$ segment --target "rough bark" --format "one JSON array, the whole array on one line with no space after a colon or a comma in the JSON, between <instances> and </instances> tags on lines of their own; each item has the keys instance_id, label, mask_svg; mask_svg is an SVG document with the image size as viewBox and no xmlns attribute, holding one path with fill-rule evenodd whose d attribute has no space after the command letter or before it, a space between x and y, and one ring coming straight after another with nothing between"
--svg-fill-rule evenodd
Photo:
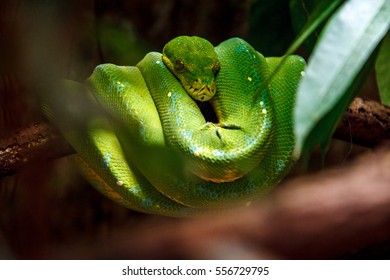
<instances>
[{"instance_id":1,"label":"rough bark","mask_svg":"<svg viewBox=\"0 0 390 280\"><path fill-rule=\"evenodd\" d=\"M22 168L31 165L40 161L45 161L58 158L73 153L73 149L69 146L59 132L50 125L45 123L40 123L14 133L10 138L0 140L0 177L13 174Z\"/></svg>"},{"instance_id":2,"label":"rough bark","mask_svg":"<svg viewBox=\"0 0 390 280\"><path fill-rule=\"evenodd\" d=\"M359 98L355 98L351 104L342 120L339 124L334 134L334 137L343 140L367 147L374 147L386 139L390 139L390 108L383 105L375 101Z\"/></svg>"}]
</instances>

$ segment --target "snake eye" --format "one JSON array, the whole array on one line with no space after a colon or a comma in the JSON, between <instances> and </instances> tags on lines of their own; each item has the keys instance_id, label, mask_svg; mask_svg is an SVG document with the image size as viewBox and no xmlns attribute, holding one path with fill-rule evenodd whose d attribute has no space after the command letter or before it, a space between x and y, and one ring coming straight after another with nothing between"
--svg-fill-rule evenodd
<instances>
[{"instance_id":1,"label":"snake eye","mask_svg":"<svg viewBox=\"0 0 390 280\"><path fill-rule=\"evenodd\" d=\"M212 68L213 73L216 74L220 69L220 62L218 61L216 61L216 64L215 62Z\"/></svg>"},{"instance_id":2,"label":"snake eye","mask_svg":"<svg viewBox=\"0 0 390 280\"><path fill-rule=\"evenodd\" d=\"M184 70L184 63L181 59L177 59L175 62L175 68L177 71L181 71Z\"/></svg>"}]
</instances>

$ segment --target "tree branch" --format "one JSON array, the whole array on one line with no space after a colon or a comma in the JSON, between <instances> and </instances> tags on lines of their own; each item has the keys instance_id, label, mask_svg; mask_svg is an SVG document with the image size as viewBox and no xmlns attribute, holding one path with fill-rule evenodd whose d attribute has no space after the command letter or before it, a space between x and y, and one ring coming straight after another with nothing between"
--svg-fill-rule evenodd
<instances>
[{"instance_id":1,"label":"tree branch","mask_svg":"<svg viewBox=\"0 0 390 280\"><path fill-rule=\"evenodd\" d=\"M355 98L349 107L346 113L337 128L334 134L335 138L367 147L373 147L387 139L390 139L390 108L383 105L375 101L359 98Z\"/></svg>"},{"instance_id":2,"label":"tree branch","mask_svg":"<svg viewBox=\"0 0 390 280\"><path fill-rule=\"evenodd\" d=\"M15 134L6 139L0 139L0 177L11 175L23 168L38 162L55 159L74 153L74 151L57 130L47 123L40 123L14 133Z\"/></svg>"},{"instance_id":3,"label":"tree branch","mask_svg":"<svg viewBox=\"0 0 390 280\"><path fill-rule=\"evenodd\" d=\"M74 152L57 130L45 123L35 124L30 127L15 133L14 135L7 139L0 140L0 177L10 175L27 166L40 161L46 161L68 155ZM390 108L383 105L375 101L367 100L356 98L351 104L335 132L334 137L346 141L367 147L373 147L385 140L390 138Z\"/></svg>"}]
</instances>

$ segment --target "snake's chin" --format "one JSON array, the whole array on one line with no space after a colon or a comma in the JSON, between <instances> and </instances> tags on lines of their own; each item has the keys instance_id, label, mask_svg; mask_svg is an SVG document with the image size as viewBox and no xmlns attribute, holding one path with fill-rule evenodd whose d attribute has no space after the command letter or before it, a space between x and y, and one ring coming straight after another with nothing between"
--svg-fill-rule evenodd
<instances>
[{"instance_id":1,"label":"snake's chin","mask_svg":"<svg viewBox=\"0 0 390 280\"><path fill-rule=\"evenodd\" d=\"M186 90L191 97L196 100L199 101L203 102L208 101L215 95L216 91L216 86L214 81L209 85L189 85L185 87Z\"/></svg>"}]
</instances>

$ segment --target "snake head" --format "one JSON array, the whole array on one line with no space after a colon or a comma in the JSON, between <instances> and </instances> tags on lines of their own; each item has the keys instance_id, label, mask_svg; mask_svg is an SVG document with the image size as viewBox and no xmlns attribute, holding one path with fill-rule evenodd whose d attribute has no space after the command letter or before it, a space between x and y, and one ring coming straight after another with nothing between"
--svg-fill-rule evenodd
<instances>
[{"instance_id":1,"label":"snake head","mask_svg":"<svg viewBox=\"0 0 390 280\"><path fill-rule=\"evenodd\" d=\"M216 88L215 77L220 68L220 64L213 46L210 42L202 38L194 36L180 36L170 41L164 46L162 60L169 70L177 77L188 94L194 99L200 101L208 101L216 94Z\"/></svg>"}]
</instances>

